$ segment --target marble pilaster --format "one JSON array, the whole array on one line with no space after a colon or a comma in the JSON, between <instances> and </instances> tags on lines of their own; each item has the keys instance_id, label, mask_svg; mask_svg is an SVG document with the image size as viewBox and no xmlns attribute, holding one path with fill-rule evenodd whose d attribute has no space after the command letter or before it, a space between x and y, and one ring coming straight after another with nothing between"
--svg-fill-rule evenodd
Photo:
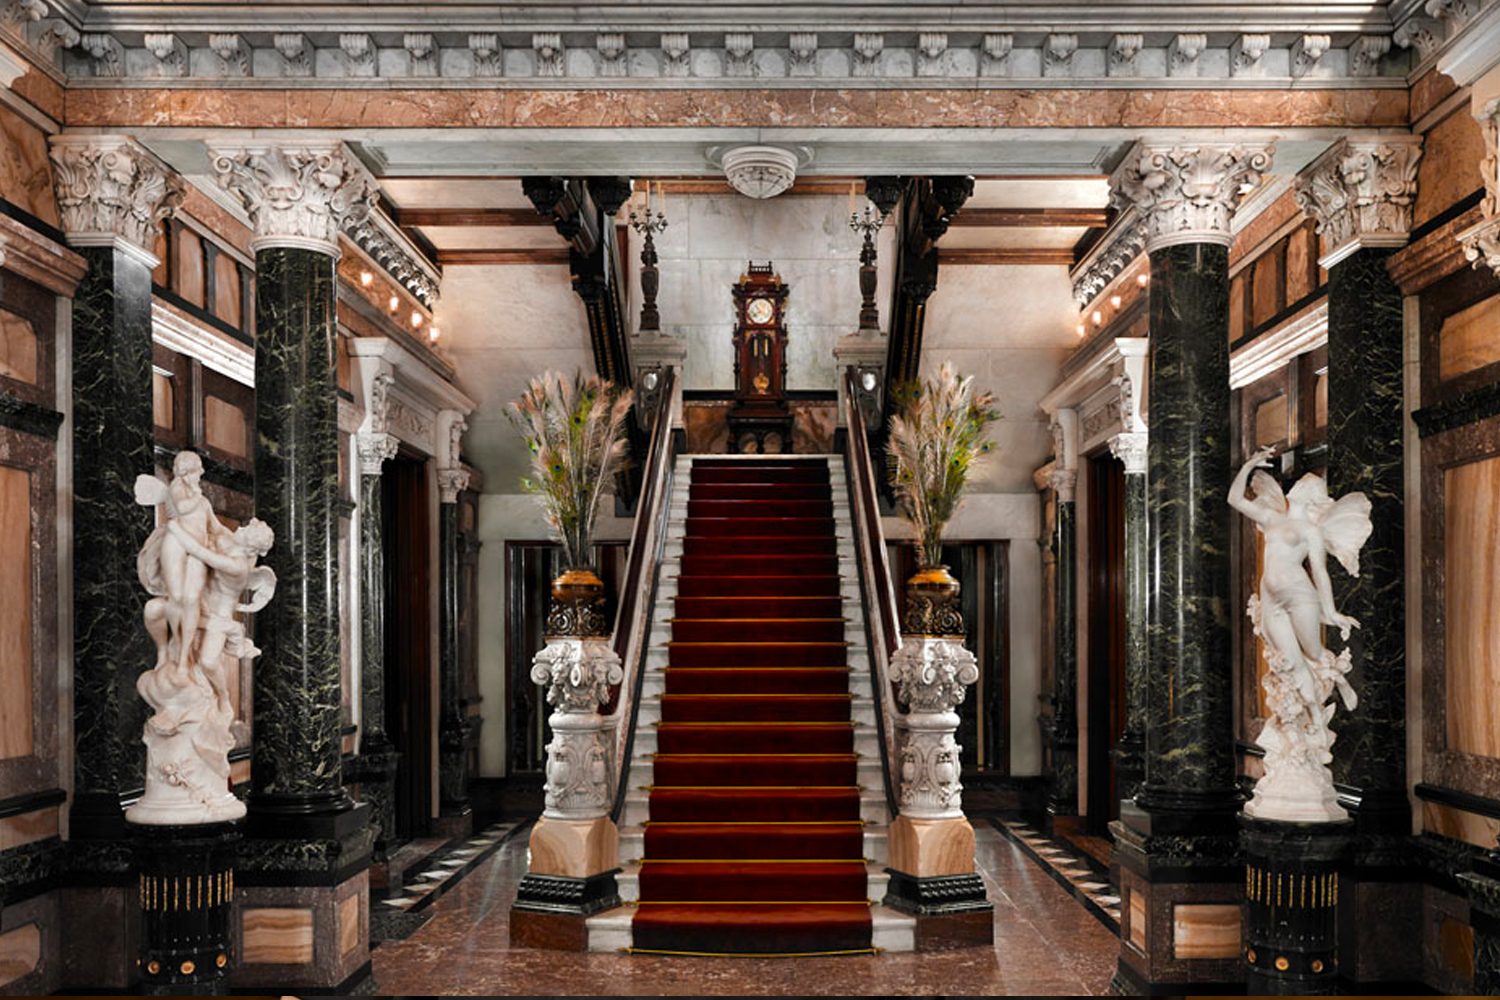
<instances>
[{"instance_id":1,"label":"marble pilaster","mask_svg":"<svg viewBox=\"0 0 1500 1000\"><path fill-rule=\"evenodd\" d=\"M1147 500L1146 456L1148 439L1145 432L1124 432L1110 441L1111 450L1125 467L1124 495L1125 688L1126 710L1125 729L1115 749L1118 797L1123 801L1134 798L1144 777L1144 761L1148 672L1147 639L1147 619L1149 614Z\"/></svg>"},{"instance_id":2,"label":"marble pilaster","mask_svg":"<svg viewBox=\"0 0 1500 1000\"><path fill-rule=\"evenodd\" d=\"M143 787L145 760L141 734L147 708L135 691L136 676L154 661L155 649L141 622L143 596L136 579L136 555L154 526L153 511L133 503L135 476L155 471L151 367L152 348L151 272L158 261L151 252L160 222L182 202L182 182L141 146L120 136L53 137L50 147L62 224L69 241L88 265L72 302L73 576L73 795L71 807L70 869L96 888L74 890L89 897L84 903L125 919L135 905L127 896L132 860L121 803ZM102 949L88 968L93 986L125 987L136 977L135 955L120 942ZM73 925L83 907L73 906L64 915L64 926ZM74 932L87 937L88 929L80 923Z\"/></svg>"},{"instance_id":3,"label":"marble pilaster","mask_svg":"<svg viewBox=\"0 0 1500 1000\"><path fill-rule=\"evenodd\" d=\"M340 146L210 149L210 159L222 185L241 201L252 221L256 256L256 418L255 495L257 515L274 529L278 543L265 561L278 574L278 599L258 618L256 640L263 650L254 675L254 742L247 838L241 853L243 905L266 905L288 886L302 886L321 900L365 879L374 836L367 804L355 804L343 789L341 688L337 581L338 421L334 364L337 235L342 226L367 212L375 189L367 173ZM286 985L337 988L328 965L312 961L285 971ZM341 952L346 958L369 954L366 935ZM335 944L314 942L313 955Z\"/></svg>"},{"instance_id":4,"label":"marble pilaster","mask_svg":"<svg viewBox=\"0 0 1500 1000\"><path fill-rule=\"evenodd\" d=\"M1233 721L1229 541L1230 432L1228 251L1231 238L1230 222L1242 188L1256 185L1271 162L1271 149L1224 144L1166 147L1137 145L1111 179L1117 198L1134 204L1142 216L1151 266L1149 372L1150 429L1147 451L1148 614L1146 628L1145 781L1112 828L1116 834L1127 917L1115 985L1123 993L1177 992L1180 984L1231 984L1241 977L1238 946L1178 957L1171 932L1158 924L1165 914L1187 915L1205 892L1237 901L1243 891L1243 867L1238 864L1235 817L1238 808ZM1135 928L1136 912L1151 926Z\"/></svg>"},{"instance_id":5,"label":"marble pilaster","mask_svg":"<svg viewBox=\"0 0 1500 1000\"><path fill-rule=\"evenodd\" d=\"M1072 816L1077 814L1078 779L1077 675L1076 526L1073 484L1076 472L1069 470L1053 473L1053 487L1056 493L1056 513L1054 539L1054 686L1052 698L1052 727L1051 736L1052 772L1048 798L1048 813L1052 816Z\"/></svg>"},{"instance_id":6,"label":"marble pilaster","mask_svg":"<svg viewBox=\"0 0 1500 1000\"><path fill-rule=\"evenodd\" d=\"M464 711L462 670L459 635L461 588L461 562L458 495L467 485L468 473L458 467L438 471L440 496L439 533L440 583L439 604L439 781L441 818L446 827L463 826L469 822L468 757L472 727ZM464 424L459 418L453 426L461 433ZM467 830L451 830L456 835Z\"/></svg>"}]
</instances>

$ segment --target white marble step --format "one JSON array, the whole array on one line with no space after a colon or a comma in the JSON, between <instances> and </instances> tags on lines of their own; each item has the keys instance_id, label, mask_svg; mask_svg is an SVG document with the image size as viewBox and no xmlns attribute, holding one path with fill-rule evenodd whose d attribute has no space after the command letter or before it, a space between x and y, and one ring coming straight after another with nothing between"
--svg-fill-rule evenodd
<instances>
[{"instance_id":1,"label":"white marble step","mask_svg":"<svg viewBox=\"0 0 1500 1000\"><path fill-rule=\"evenodd\" d=\"M587 918L588 938L588 950L592 952L618 952L630 948L633 942L632 925L635 908L630 906L620 906ZM878 903L871 908L872 930L872 946L884 952L910 952L915 950L915 918Z\"/></svg>"}]
</instances>

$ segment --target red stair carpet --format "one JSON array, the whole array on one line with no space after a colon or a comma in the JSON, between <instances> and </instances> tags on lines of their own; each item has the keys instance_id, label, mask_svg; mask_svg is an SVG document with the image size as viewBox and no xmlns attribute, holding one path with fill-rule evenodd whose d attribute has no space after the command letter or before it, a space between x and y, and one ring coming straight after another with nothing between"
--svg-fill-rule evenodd
<instances>
[{"instance_id":1,"label":"red stair carpet","mask_svg":"<svg viewBox=\"0 0 1500 1000\"><path fill-rule=\"evenodd\" d=\"M685 540L639 883L640 900L632 926L634 950L710 954L820 954L871 950L871 929L843 614L827 461L699 459L693 464Z\"/></svg>"}]
</instances>

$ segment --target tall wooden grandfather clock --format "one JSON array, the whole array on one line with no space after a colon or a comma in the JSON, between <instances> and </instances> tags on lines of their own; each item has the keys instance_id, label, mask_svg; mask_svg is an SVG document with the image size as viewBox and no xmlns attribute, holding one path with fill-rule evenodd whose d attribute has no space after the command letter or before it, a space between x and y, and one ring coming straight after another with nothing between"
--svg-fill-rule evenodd
<instances>
[{"instance_id":1,"label":"tall wooden grandfather clock","mask_svg":"<svg viewBox=\"0 0 1500 1000\"><path fill-rule=\"evenodd\" d=\"M791 453L793 417L786 400L786 333L783 310L789 289L774 272L770 263L758 267L752 261L733 289L736 310L735 347L735 401L728 414L729 452L752 453Z\"/></svg>"}]
</instances>

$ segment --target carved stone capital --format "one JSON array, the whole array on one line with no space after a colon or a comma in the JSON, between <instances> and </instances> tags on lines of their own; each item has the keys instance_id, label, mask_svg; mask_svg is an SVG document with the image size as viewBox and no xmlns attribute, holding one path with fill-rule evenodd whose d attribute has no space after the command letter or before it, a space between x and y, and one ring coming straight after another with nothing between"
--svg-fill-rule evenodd
<instances>
[{"instance_id":1,"label":"carved stone capital","mask_svg":"<svg viewBox=\"0 0 1500 1000\"><path fill-rule=\"evenodd\" d=\"M449 504L456 503L459 494L468 486L470 474L467 470L455 468L453 469L441 469L437 471L438 484L442 503Z\"/></svg>"},{"instance_id":2,"label":"carved stone capital","mask_svg":"<svg viewBox=\"0 0 1500 1000\"><path fill-rule=\"evenodd\" d=\"M608 700L611 686L621 683L623 676L620 659L613 649L611 640L608 636L596 638L550 637L534 658L531 674L533 682L547 687L547 701L555 710L554 718L561 714L597 715L599 708Z\"/></svg>"},{"instance_id":3,"label":"carved stone capital","mask_svg":"<svg viewBox=\"0 0 1500 1000\"><path fill-rule=\"evenodd\" d=\"M227 146L210 148L210 159L221 186L237 197L250 217L255 233L250 245L252 250L276 247L311 249L338 257L338 233L346 226L362 220L372 208L377 188L370 174L340 143L311 146Z\"/></svg>"},{"instance_id":4,"label":"carved stone capital","mask_svg":"<svg viewBox=\"0 0 1500 1000\"><path fill-rule=\"evenodd\" d=\"M1500 215L1486 220L1457 235L1466 258L1476 267L1489 266L1500 278Z\"/></svg>"},{"instance_id":5,"label":"carved stone capital","mask_svg":"<svg viewBox=\"0 0 1500 1000\"><path fill-rule=\"evenodd\" d=\"M978 680L977 660L958 638L905 637L891 659L890 668L898 702L905 710L897 726L900 764L900 801L902 814L917 819L941 819L961 817L960 748L954 737L959 721L956 709L964 700L967 686Z\"/></svg>"},{"instance_id":6,"label":"carved stone capital","mask_svg":"<svg viewBox=\"0 0 1500 1000\"><path fill-rule=\"evenodd\" d=\"M1422 155L1421 136L1395 136L1376 139L1340 140L1298 176L1294 193L1298 205L1313 219L1328 241L1329 253L1319 262L1326 268L1363 247L1398 247L1408 242L1416 191L1418 163Z\"/></svg>"},{"instance_id":7,"label":"carved stone capital","mask_svg":"<svg viewBox=\"0 0 1500 1000\"><path fill-rule=\"evenodd\" d=\"M1466 257L1475 267L1490 266L1500 278L1500 97L1488 103L1478 117L1484 133L1486 155L1480 167L1486 193L1481 203L1484 220L1456 235Z\"/></svg>"},{"instance_id":8,"label":"carved stone capital","mask_svg":"<svg viewBox=\"0 0 1500 1000\"><path fill-rule=\"evenodd\" d=\"M1127 475L1145 475L1147 470L1147 458L1148 436L1147 432L1123 432L1110 439L1108 443L1111 453L1123 463Z\"/></svg>"},{"instance_id":9,"label":"carved stone capital","mask_svg":"<svg viewBox=\"0 0 1500 1000\"><path fill-rule=\"evenodd\" d=\"M157 266L154 251L161 221L172 214L181 203L185 193L182 180L137 142L124 136L82 136L66 134L52 137L49 147L63 229L72 245L121 245Z\"/></svg>"},{"instance_id":10,"label":"carved stone capital","mask_svg":"<svg viewBox=\"0 0 1500 1000\"><path fill-rule=\"evenodd\" d=\"M1116 198L1136 206L1144 218L1146 250L1150 252L1181 243L1215 243L1227 246L1233 241L1229 225L1243 189L1257 185L1272 163L1273 148L1223 143L1169 146L1139 144L1133 148L1110 180Z\"/></svg>"},{"instance_id":11,"label":"carved stone capital","mask_svg":"<svg viewBox=\"0 0 1500 1000\"><path fill-rule=\"evenodd\" d=\"M357 448L361 474L368 476L379 476L382 472L384 462L396 456L399 446L399 440L393 435L382 432L359 433L357 440Z\"/></svg>"},{"instance_id":12,"label":"carved stone capital","mask_svg":"<svg viewBox=\"0 0 1500 1000\"><path fill-rule=\"evenodd\" d=\"M1059 502L1068 503L1074 502L1077 476L1076 470L1054 468L1048 475L1048 485L1056 492Z\"/></svg>"}]
</instances>

